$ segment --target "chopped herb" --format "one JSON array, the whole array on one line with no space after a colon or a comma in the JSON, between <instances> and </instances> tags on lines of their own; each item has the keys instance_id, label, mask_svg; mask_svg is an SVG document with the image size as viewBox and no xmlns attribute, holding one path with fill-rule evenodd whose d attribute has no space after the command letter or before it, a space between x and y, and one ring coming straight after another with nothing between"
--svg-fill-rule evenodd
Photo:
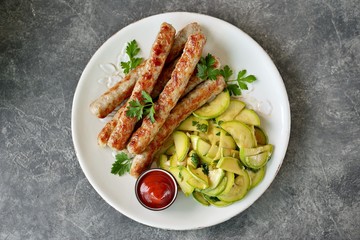
<instances>
[{"instance_id":1,"label":"chopped herb","mask_svg":"<svg viewBox=\"0 0 360 240\"><path fill-rule=\"evenodd\" d=\"M208 54L205 58L203 57L202 57L197 65L197 77L198 77L204 80L210 79L211 80L216 80L216 77L220 74L220 70L215 68L214 66L216 61L214 56L212 56L209 52Z\"/></svg>"},{"instance_id":2,"label":"chopped herb","mask_svg":"<svg viewBox=\"0 0 360 240\"><path fill-rule=\"evenodd\" d=\"M127 43L126 52L126 53L129 57L130 60L127 62L122 62L120 63L122 68L123 68L124 73L127 74L133 69L135 68L142 62L143 58L137 58L136 55L140 52L140 48L139 48L137 43L136 40L132 40L132 41Z\"/></svg>"},{"instance_id":3,"label":"chopped herb","mask_svg":"<svg viewBox=\"0 0 360 240\"><path fill-rule=\"evenodd\" d=\"M115 156L116 160L112 165L111 172L113 174L121 176L130 171L130 169L132 161L125 153L120 153Z\"/></svg>"},{"instance_id":4,"label":"chopped herb","mask_svg":"<svg viewBox=\"0 0 360 240\"><path fill-rule=\"evenodd\" d=\"M126 115L130 117L136 117L138 121L139 120L145 115L145 116L149 116L150 119L153 124L155 121L154 116L155 112L154 105L153 101L151 97L147 92L143 91L142 92L142 96L144 104L141 104L139 100L138 99L130 101L129 104L127 112L126 110Z\"/></svg>"},{"instance_id":5,"label":"chopped herb","mask_svg":"<svg viewBox=\"0 0 360 240\"><path fill-rule=\"evenodd\" d=\"M197 121L192 121L192 126L196 126L197 130L201 131L202 132L207 132L208 128L208 125L204 124L201 124Z\"/></svg>"},{"instance_id":6,"label":"chopped herb","mask_svg":"<svg viewBox=\"0 0 360 240\"><path fill-rule=\"evenodd\" d=\"M209 171L208 165L206 163L202 163L201 166L202 166L202 170L204 174L208 175Z\"/></svg>"},{"instance_id":7,"label":"chopped herb","mask_svg":"<svg viewBox=\"0 0 360 240\"><path fill-rule=\"evenodd\" d=\"M223 69L220 70L220 74L224 77L225 81L228 81L231 76L232 76L233 72L228 65L225 65Z\"/></svg>"},{"instance_id":8,"label":"chopped herb","mask_svg":"<svg viewBox=\"0 0 360 240\"><path fill-rule=\"evenodd\" d=\"M239 71L237 75L237 79L231 80L230 79L231 75L232 77L233 72L227 64L221 71L220 69L220 73L224 78L227 84L227 88L229 91L231 95L233 95L237 96L241 95L241 90L246 90L248 89L247 84L253 82L257 79L254 75L250 75L246 76L246 70ZM231 82L236 82L235 84Z\"/></svg>"},{"instance_id":9,"label":"chopped herb","mask_svg":"<svg viewBox=\"0 0 360 240\"><path fill-rule=\"evenodd\" d=\"M221 200L217 197L213 196L209 196L209 199L215 202L216 202Z\"/></svg>"},{"instance_id":10,"label":"chopped herb","mask_svg":"<svg viewBox=\"0 0 360 240\"><path fill-rule=\"evenodd\" d=\"M220 136L220 132L218 132L217 131L216 136Z\"/></svg>"},{"instance_id":11,"label":"chopped herb","mask_svg":"<svg viewBox=\"0 0 360 240\"><path fill-rule=\"evenodd\" d=\"M183 181L183 174L182 176L181 172L180 170L178 176L181 182Z\"/></svg>"},{"instance_id":12,"label":"chopped herb","mask_svg":"<svg viewBox=\"0 0 360 240\"><path fill-rule=\"evenodd\" d=\"M208 125L204 124L197 124L196 126L197 130L201 131L202 132L207 132L208 128Z\"/></svg>"},{"instance_id":13,"label":"chopped herb","mask_svg":"<svg viewBox=\"0 0 360 240\"><path fill-rule=\"evenodd\" d=\"M193 164L196 169L198 165L200 161L200 160L199 156L195 153L192 153L191 157L190 157Z\"/></svg>"}]
</instances>

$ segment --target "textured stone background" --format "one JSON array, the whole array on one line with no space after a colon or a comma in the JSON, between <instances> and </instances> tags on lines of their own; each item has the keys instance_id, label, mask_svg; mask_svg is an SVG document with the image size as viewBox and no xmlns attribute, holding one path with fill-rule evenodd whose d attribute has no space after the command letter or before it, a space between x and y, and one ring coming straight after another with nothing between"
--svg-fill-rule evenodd
<instances>
[{"instance_id":1,"label":"textured stone background","mask_svg":"<svg viewBox=\"0 0 360 240\"><path fill-rule=\"evenodd\" d=\"M223 0L201 1L133 1L37 0L0 0L0 239L172 239L360 239L360 150L360 5L358 0L324 1L297 0L281 1L271 0L227 1ZM255 39L269 53L283 77L289 96L292 118L291 137L287 154L280 172L271 186L257 202L243 213L222 224L201 230L177 232L156 229L134 222L116 211L100 198L88 182L81 170L75 155L71 137L70 118L73 95L81 73L90 58L106 39L125 26L146 16L169 11L189 11L202 13L223 19L239 27Z\"/></svg>"}]
</instances>

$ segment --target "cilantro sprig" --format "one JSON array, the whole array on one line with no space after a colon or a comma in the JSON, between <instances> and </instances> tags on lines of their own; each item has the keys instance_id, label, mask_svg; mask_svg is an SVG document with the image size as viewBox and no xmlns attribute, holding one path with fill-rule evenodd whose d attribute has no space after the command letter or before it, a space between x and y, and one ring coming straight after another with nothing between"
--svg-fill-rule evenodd
<instances>
[{"instance_id":1,"label":"cilantro sprig","mask_svg":"<svg viewBox=\"0 0 360 240\"><path fill-rule=\"evenodd\" d=\"M139 120L145 116L149 116L150 119L153 124L155 121L154 115L155 113L154 103L151 97L146 91L142 91L143 104L137 99L129 102L128 110L126 111L126 115L130 117L136 117L138 121Z\"/></svg>"},{"instance_id":2,"label":"cilantro sprig","mask_svg":"<svg viewBox=\"0 0 360 240\"><path fill-rule=\"evenodd\" d=\"M140 52L140 48L139 48L137 43L136 40L132 40L132 41L127 43L126 52L126 53L129 57L129 61L120 63L122 68L123 68L124 73L127 74L133 69L135 68L142 62L143 58L139 58L135 56Z\"/></svg>"},{"instance_id":3,"label":"cilantro sprig","mask_svg":"<svg viewBox=\"0 0 360 240\"><path fill-rule=\"evenodd\" d=\"M257 78L253 75L248 75L246 76L247 71L245 70L239 71L236 79L231 79L230 81L230 78L233 74L233 72L227 64L221 71L220 69L220 73L224 78L227 84L227 88L229 91L231 95L239 96L242 93L241 90L248 90L248 88L247 84L250 83L254 82Z\"/></svg>"},{"instance_id":4,"label":"cilantro sprig","mask_svg":"<svg viewBox=\"0 0 360 240\"><path fill-rule=\"evenodd\" d=\"M124 152L120 153L115 156L116 160L112 165L111 172L112 174L121 176L130 171L130 169L132 161Z\"/></svg>"},{"instance_id":5,"label":"cilantro sprig","mask_svg":"<svg viewBox=\"0 0 360 240\"><path fill-rule=\"evenodd\" d=\"M208 54L205 58L203 57L202 56L197 66L197 77L198 77L204 80L210 79L211 80L216 80L216 77L220 74L220 70L215 68L214 66L216 61L214 56L212 56L209 52Z\"/></svg>"}]
</instances>

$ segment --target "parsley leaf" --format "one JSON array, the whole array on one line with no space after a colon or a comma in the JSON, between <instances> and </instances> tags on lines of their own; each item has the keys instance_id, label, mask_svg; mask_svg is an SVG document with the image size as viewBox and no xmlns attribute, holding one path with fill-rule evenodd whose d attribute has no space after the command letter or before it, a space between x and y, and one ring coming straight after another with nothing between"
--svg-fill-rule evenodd
<instances>
[{"instance_id":1,"label":"parsley leaf","mask_svg":"<svg viewBox=\"0 0 360 240\"><path fill-rule=\"evenodd\" d=\"M218 197L214 196L209 196L209 199L215 202L220 201L220 199Z\"/></svg>"},{"instance_id":2,"label":"parsley leaf","mask_svg":"<svg viewBox=\"0 0 360 240\"><path fill-rule=\"evenodd\" d=\"M225 78L225 81L228 81L231 76L232 76L233 72L228 65L225 65L223 69L220 70L220 74Z\"/></svg>"},{"instance_id":3,"label":"parsley leaf","mask_svg":"<svg viewBox=\"0 0 360 240\"><path fill-rule=\"evenodd\" d=\"M201 124L197 121L192 121L192 126L196 126L197 130L201 131L202 132L207 132L208 128L208 125L204 124Z\"/></svg>"},{"instance_id":4,"label":"parsley leaf","mask_svg":"<svg viewBox=\"0 0 360 240\"><path fill-rule=\"evenodd\" d=\"M208 128L208 125L204 124L197 124L196 126L197 130L199 130L201 132L207 132Z\"/></svg>"},{"instance_id":5,"label":"parsley leaf","mask_svg":"<svg viewBox=\"0 0 360 240\"><path fill-rule=\"evenodd\" d=\"M145 116L149 116L150 119L153 124L155 121L154 115L155 113L154 103L151 97L146 91L143 91L141 92L144 104L140 103L138 99L130 101L129 104L127 112L126 110L126 115L130 117L136 117L138 121L139 120L145 115Z\"/></svg>"},{"instance_id":6,"label":"parsley leaf","mask_svg":"<svg viewBox=\"0 0 360 240\"><path fill-rule=\"evenodd\" d=\"M143 110L144 106L136 99L129 102L128 111L127 109L126 115L130 117L137 117L137 120L140 120L142 118L143 114Z\"/></svg>"},{"instance_id":7,"label":"parsley leaf","mask_svg":"<svg viewBox=\"0 0 360 240\"><path fill-rule=\"evenodd\" d=\"M183 181L183 176L181 172L182 171L179 171L178 176L181 182Z\"/></svg>"},{"instance_id":8,"label":"parsley leaf","mask_svg":"<svg viewBox=\"0 0 360 240\"><path fill-rule=\"evenodd\" d=\"M237 79L233 80L228 79L232 76L233 72L227 64L221 71L220 69L220 73L224 78L227 84L227 88L231 95L233 95L237 96L241 95L241 90L248 90L248 88L247 84L250 83L254 82L257 78L253 75L251 75L245 76L247 71L245 70L239 71L237 75ZM230 83L232 82L237 82L235 83Z\"/></svg>"},{"instance_id":9,"label":"parsley leaf","mask_svg":"<svg viewBox=\"0 0 360 240\"><path fill-rule=\"evenodd\" d=\"M116 160L112 165L111 172L113 174L121 176L130 171L130 169L132 161L124 152L120 153L115 156Z\"/></svg>"},{"instance_id":10,"label":"parsley leaf","mask_svg":"<svg viewBox=\"0 0 360 240\"><path fill-rule=\"evenodd\" d=\"M136 40L132 40L132 41L127 43L126 49L126 53L129 57L130 60L127 62L121 62L120 64L123 69L124 73L127 74L133 69L135 68L142 62L143 58L139 58L135 57L140 51L140 48L139 48L137 43Z\"/></svg>"},{"instance_id":11,"label":"parsley leaf","mask_svg":"<svg viewBox=\"0 0 360 240\"><path fill-rule=\"evenodd\" d=\"M198 165L200 161L200 160L199 156L195 153L192 153L191 157L190 157L193 164L196 169Z\"/></svg>"},{"instance_id":12,"label":"parsley leaf","mask_svg":"<svg viewBox=\"0 0 360 240\"><path fill-rule=\"evenodd\" d=\"M208 165L206 163L202 163L201 166L202 166L202 170L204 174L208 175L209 171Z\"/></svg>"},{"instance_id":13,"label":"parsley leaf","mask_svg":"<svg viewBox=\"0 0 360 240\"><path fill-rule=\"evenodd\" d=\"M198 77L204 80L210 79L211 80L216 80L216 77L220 74L220 70L215 68L214 65L216 61L214 57L209 53L208 54L205 58L203 57L202 57L197 65L197 77Z\"/></svg>"}]
</instances>

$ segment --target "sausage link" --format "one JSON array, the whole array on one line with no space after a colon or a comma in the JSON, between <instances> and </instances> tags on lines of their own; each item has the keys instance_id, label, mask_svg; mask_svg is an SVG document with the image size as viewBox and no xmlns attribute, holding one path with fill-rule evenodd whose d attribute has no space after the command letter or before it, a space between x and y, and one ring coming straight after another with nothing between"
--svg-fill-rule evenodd
<instances>
[{"instance_id":1,"label":"sausage link","mask_svg":"<svg viewBox=\"0 0 360 240\"><path fill-rule=\"evenodd\" d=\"M150 94L163 67L166 59L172 46L174 39L175 33L175 29L171 25L167 23L163 23L151 50L149 59L147 60L143 70L142 76L137 81L130 97L126 104L126 109L128 108L129 104L132 100L136 100L141 101L142 97L141 92L145 91ZM131 135L137 121L137 117L130 117L126 115L126 110L121 113L119 120L108 141L108 145L115 150L121 150L125 148L127 141Z\"/></svg>"},{"instance_id":2,"label":"sausage link","mask_svg":"<svg viewBox=\"0 0 360 240\"><path fill-rule=\"evenodd\" d=\"M174 59L180 55L189 37L190 36L194 34L201 33L202 33L201 27L198 23L194 22L187 25L177 33L171 50L166 60L166 65L173 61Z\"/></svg>"},{"instance_id":3,"label":"sausage link","mask_svg":"<svg viewBox=\"0 0 360 240\"><path fill-rule=\"evenodd\" d=\"M189 93L191 91L198 85L204 81L206 80L197 77L197 71L194 71L194 72L190 79L182 96L182 97ZM221 66L220 59L214 56L215 60L215 62L213 66L215 69L219 69Z\"/></svg>"},{"instance_id":4,"label":"sausage link","mask_svg":"<svg viewBox=\"0 0 360 240\"><path fill-rule=\"evenodd\" d=\"M176 59L168 65L164 67L164 69L161 73L151 94L151 96L153 99L159 96L162 91L167 83L171 78L171 75L179 59Z\"/></svg>"},{"instance_id":5,"label":"sausage link","mask_svg":"<svg viewBox=\"0 0 360 240\"><path fill-rule=\"evenodd\" d=\"M109 89L97 99L90 104L90 111L99 118L104 118L126 99L130 97L131 94L137 80L141 75L145 62L145 61L127 75L126 75L124 79L116 84L111 88ZM197 32L201 32L200 26L196 23L193 23L186 26L181 30L177 34L169 54L167 58L166 63L172 62L182 51L186 41L188 37L192 34ZM169 79L172 71L175 66L175 63L172 67L170 64L171 72L169 68L166 73L159 75L159 86L155 87L154 91L156 96L158 96Z\"/></svg>"},{"instance_id":6,"label":"sausage link","mask_svg":"<svg viewBox=\"0 0 360 240\"><path fill-rule=\"evenodd\" d=\"M187 118L191 113L203 105L208 101L221 92L225 88L226 84L222 76L218 76L216 81L211 80L207 80L199 85L192 91L181 100L174 108L171 112L169 116L160 130L144 152L135 156L133 160L130 172L131 176L137 177L146 169L150 166L153 160L154 154L159 150L162 145L171 134L178 126L181 122Z\"/></svg>"},{"instance_id":7,"label":"sausage link","mask_svg":"<svg viewBox=\"0 0 360 240\"><path fill-rule=\"evenodd\" d=\"M130 96L133 89L137 80L140 76L144 66L145 66L145 62L143 62L129 73L124 78L109 89L96 100L90 104L90 111L99 118L104 118L110 113L127 98Z\"/></svg>"},{"instance_id":8,"label":"sausage link","mask_svg":"<svg viewBox=\"0 0 360 240\"><path fill-rule=\"evenodd\" d=\"M155 136L164 123L170 112L175 106L177 102L183 93L194 70L200 58L207 39L203 34L190 35L186 44L182 55L177 63L175 68L171 75L171 78L159 96L159 98L154 107L155 111L155 120L153 123L148 115L144 118L142 124L133 134L128 144L128 151L133 154L138 154L144 151Z\"/></svg>"},{"instance_id":9,"label":"sausage link","mask_svg":"<svg viewBox=\"0 0 360 240\"><path fill-rule=\"evenodd\" d=\"M98 145L102 147L105 147L107 144L108 140L110 137L112 132L116 126L118 122L118 120L121 114L125 109L125 105L121 106L116 113L110 121L106 123L106 124L103 128L98 135Z\"/></svg>"}]
</instances>

